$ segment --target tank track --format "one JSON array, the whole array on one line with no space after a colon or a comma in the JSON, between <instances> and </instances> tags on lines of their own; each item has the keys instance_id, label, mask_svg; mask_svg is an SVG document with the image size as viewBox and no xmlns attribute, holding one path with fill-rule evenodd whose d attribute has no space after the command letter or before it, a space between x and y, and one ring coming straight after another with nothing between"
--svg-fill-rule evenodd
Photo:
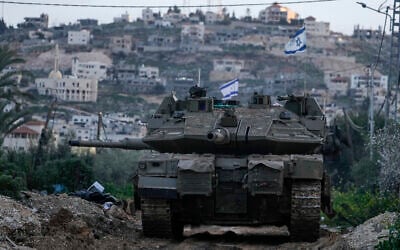
<instances>
[{"instance_id":1,"label":"tank track","mask_svg":"<svg viewBox=\"0 0 400 250\"><path fill-rule=\"evenodd\" d=\"M290 225L290 236L292 241L308 241L310 242L315 241L319 238L320 220L321 198L321 181L317 180L294 180L292 184Z\"/></svg>"},{"instance_id":2,"label":"tank track","mask_svg":"<svg viewBox=\"0 0 400 250\"><path fill-rule=\"evenodd\" d=\"M183 229L183 224L179 222L177 214L174 212L170 201L162 199L142 199L141 207L142 211L142 221L143 233L146 237L169 238L179 239L182 237Z\"/></svg>"}]
</instances>

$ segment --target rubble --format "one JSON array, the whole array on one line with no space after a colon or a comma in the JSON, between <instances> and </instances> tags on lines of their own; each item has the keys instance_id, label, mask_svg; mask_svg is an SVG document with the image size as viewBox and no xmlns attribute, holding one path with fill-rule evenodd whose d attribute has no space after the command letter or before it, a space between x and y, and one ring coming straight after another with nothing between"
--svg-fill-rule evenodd
<instances>
[{"instance_id":1,"label":"rubble","mask_svg":"<svg viewBox=\"0 0 400 250\"><path fill-rule=\"evenodd\" d=\"M113 236L126 245L130 245L130 238L134 240L139 234L139 226L136 220L131 216L125 213L120 207L113 205L107 212L103 210L102 205L87 201L78 197L69 196L65 194L57 195L44 195L37 193L24 191L20 202L15 201L7 197L0 197L2 205L0 208L0 234L9 237L10 241L14 242L20 246L32 247L38 249L47 249L51 246L57 249L105 249L112 244L116 244L105 240ZM9 242L2 240L1 243L11 247L15 247Z\"/></svg>"},{"instance_id":2,"label":"rubble","mask_svg":"<svg viewBox=\"0 0 400 250\"><path fill-rule=\"evenodd\" d=\"M394 212L386 212L370 219L358 226L352 231L342 236L348 248L353 249L373 249L377 246L379 242L388 239L389 233L389 226L394 223L398 216L398 214Z\"/></svg>"},{"instance_id":3,"label":"rubble","mask_svg":"<svg viewBox=\"0 0 400 250\"><path fill-rule=\"evenodd\" d=\"M287 231L285 227L279 228L279 232L273 227L248 228L244 227L227 227L207 226L198 228L185 226L185 237L183 241L179 242L167 239L146 238L142 236L140 213L131 214L132 201L127 202L123 207L112 205L106 210L102 205L79 198L66 195L44 195L33 192L22 192L22 201L16 201L4 196L0 196L0 249L18 249L22 250L39 249L190 249L296 249L373 249L378 242L387 238L388 234L388 227L397 217L397 213L386 213L370 219L347 234L341 235L337 232L326 230L321 230L321 238L315 242L288 242Z\"/></svg>"},{"instance_id":4,"label":"rubble","mask_svg":"<svg viewBox=\"0 0 400 250\"><path fill-rule=\"evenodd\" d=\"M9 198L4 196L0 196L0 235L4 235L11 238L12 240L17 242L22 241L24 238L42 234L41 233L41 223L39 218L33 209L28 208L13 200Z\"/></svg>"}]
</instances>

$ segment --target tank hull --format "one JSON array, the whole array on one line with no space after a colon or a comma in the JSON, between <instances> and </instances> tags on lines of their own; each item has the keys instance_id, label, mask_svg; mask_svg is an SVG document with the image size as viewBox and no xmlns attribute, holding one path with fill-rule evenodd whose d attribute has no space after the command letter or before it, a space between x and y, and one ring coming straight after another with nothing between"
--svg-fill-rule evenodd
<instances>
[{"instance_id":1,"label":"tank hull","mask_svg":"<svg viewBox=\"0 0 400 250\"><path fill-rule=\"evenodd\" d=\"M323 194L322 185L324 177L322 159L322 155L247 155L243 156L205 154L201 155L189 154L156 154L145 157L139 162L137 188L140 197L143 216L144 235L160 237L178 237L182 235L181 230L185 224L198 225L202 224L225 225L287 225L292 233L292 239L312 241L318 238L319 226L319 216ZM164 223L164 231L155 234L154 226ZM302 235L303 229L307 229L308 235ZM154 221L156 217L158 222Z\"/></svg>"}]
</instances>

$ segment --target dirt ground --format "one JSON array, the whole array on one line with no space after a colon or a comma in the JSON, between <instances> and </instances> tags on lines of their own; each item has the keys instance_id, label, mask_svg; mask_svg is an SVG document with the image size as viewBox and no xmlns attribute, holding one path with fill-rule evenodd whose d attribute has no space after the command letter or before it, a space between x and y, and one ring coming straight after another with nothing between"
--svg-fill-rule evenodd
<instances>
[{"instance_id":1,"label":"dirt ground","mask_svg":"<svg viewBox=\"0 0 400 250\"><path fill-rule=\"evenodd\" d=\"M65 195L42 195L31 192L23 192L23 197L21 201L16 201L0 195L0 249L127 249L364 249L360 239L364 234L367 239L373 239L376 228L381 229L376 238L383 239L387 225L396 215L392 214L386 215L371 221L368 226L375 229L370 231L367 227L357 227L352 234L344 235L327 230L321 229L321 237L318 241L311 243L300 242L294 243L289 241L287 227L231 227L209 226L193 227L185 226L183 241L177 241L166 239L147 238L142 235L141 227L140 211L131 216L129 207L124 210L117 206L113 206L108 210L104 210L102 206L79 198ZM372 240L363 246L370 246L377 243Z\"/></svg>"}]
</instances>

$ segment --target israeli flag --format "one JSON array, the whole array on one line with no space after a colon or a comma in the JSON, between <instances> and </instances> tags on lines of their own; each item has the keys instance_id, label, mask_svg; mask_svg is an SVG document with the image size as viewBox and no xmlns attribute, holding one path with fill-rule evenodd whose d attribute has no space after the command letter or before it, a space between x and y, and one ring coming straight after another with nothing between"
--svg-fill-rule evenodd
<instances>
[{"instance_id":1,"label":"israeli flag","mask_svg":"<svg viewBox=\"0 0 400 250\"><path fill-rule=\"evenodd\" d=\"M236 96L238 95L239 81L238 79L234 79L234 80L228 82L220 86L220 88L219 88L223 96L222 100L227 100L233 98L231 97Z\"/></svg>"},{"instance_id":2,"label":"israeli flag","mask_svg":"<svg viewBox=\"0 0 400 250\"><path fill-rule=\"evenodd\" d=\"M304 26L299 30L292 36L290 38L289 42L286 44L285 49L285 54L290 55L290 54L294 54L298 52L304 52L306 49L306 35L305 28Z\"/></svg>"}]
</instances>

